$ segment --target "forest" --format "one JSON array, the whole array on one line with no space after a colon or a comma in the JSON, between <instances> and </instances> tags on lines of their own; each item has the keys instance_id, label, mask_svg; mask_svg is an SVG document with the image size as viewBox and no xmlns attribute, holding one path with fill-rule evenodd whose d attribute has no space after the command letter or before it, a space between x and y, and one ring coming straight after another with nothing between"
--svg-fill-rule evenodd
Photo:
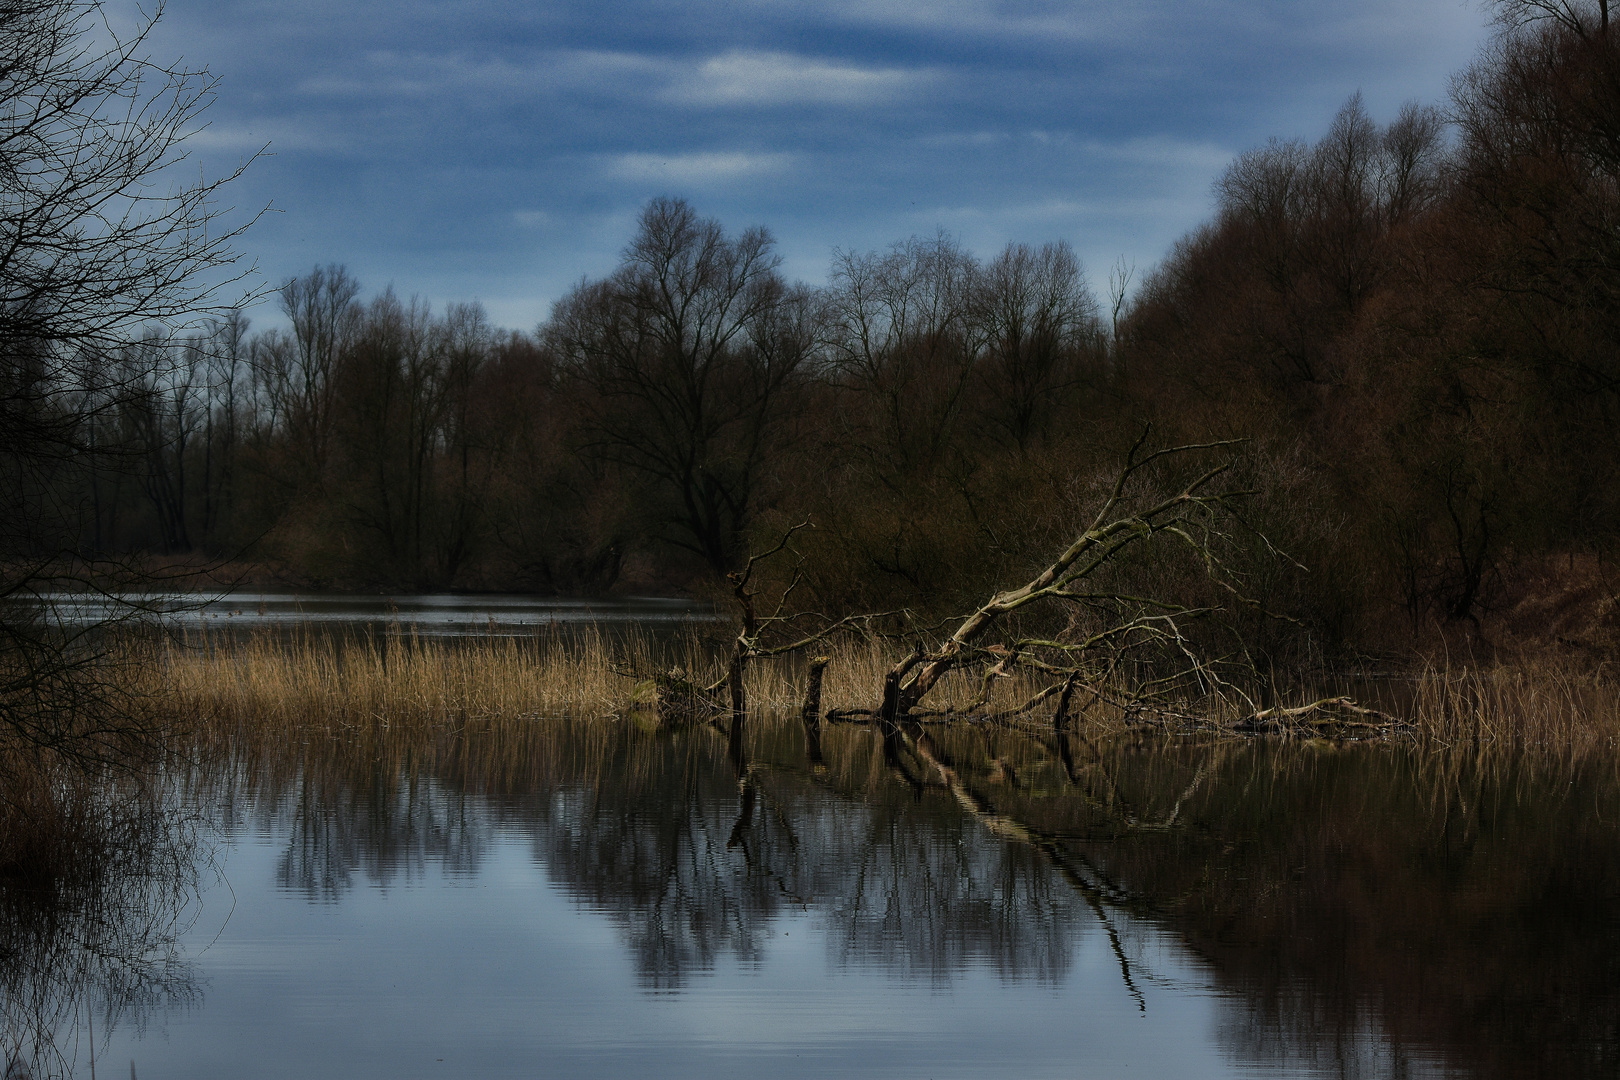
<instances>
[{"instance_id":1,"label":"forest","mask_svg":"<svg viewBox=\"0 0 1620 1080\"><path fill-rule=\"evenodd\" d=\"M1615 560L1620 507L1620 44L1598 18L1551 3L1497 35L1438 104L1410 104L1383 124L1352 96L1316 142L1276 139L1237 158L1216 183L1214 213L1137 281L1126 265L1095 281L1067 243L1019 244L980 258L947 233L904 239L881 251L834 251L824 285L788 282L766 228L731 229L677 196L649 202L611 275L579 282L534 330L499 330L475 303L444 306L365 288L338 262L280 284L284 326L255 331L241 312L223 311L188 336L79 342L102 351L100 362L46 371L23 348L5 348L0 395L17 426L73 448L42 463L8 444L12 560L208 571L214 581L387 591L432 589L720 595L728 574L792 529L800 604L828 615L902 610L923 621L959 612L1043 566L1092 513L1144 431L1154 446L1227 443L1243 504L1224 568L1274 618L1256 640L1257 655L1290 662L1532 642L1600 659L1620 648ZM1182 570L1145 559L1125 569L1163 593Z\"/></svg>"}]
</instances>

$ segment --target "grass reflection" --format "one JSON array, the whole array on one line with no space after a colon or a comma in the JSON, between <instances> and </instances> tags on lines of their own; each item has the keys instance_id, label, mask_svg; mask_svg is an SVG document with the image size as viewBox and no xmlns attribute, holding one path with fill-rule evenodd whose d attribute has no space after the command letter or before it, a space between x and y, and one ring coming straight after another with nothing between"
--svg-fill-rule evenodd
<instances>
[{"instance_id":1,"label":"grass reflection","mask_svg":"<svg viewBox=\"0 0 1620 1080\"><path fill-rule=\"evenodd\" d=\"M340 903L355 886L478 874L498 838L520 837L554 882L611 919L643 989L673 992L723 961L763 962L784 917L808 914L820 928L832 967L873 967L899 978L946 984L970 968L1059 986L1088 940L1114 955L1118 994L1151 1011L1160 981L1143 941L1168 934L1200 955L1225 1004L1219 1038L1236 1058L1380 1076L1431 1059L1474 1076L1608 1075L1616 1071L1620 993L1620 775L1601 744L1511 745L1507 740L1416 738L1368 743L1172 735L1097 723L1041 732L988 724L908 725L887 735L869 724L806 724L786 710L671 732L627 711L536 710L533 686L489 684L477 701L449 693L446 672L481 672L484 661L444 652L358 656L310 677L312 690L268 716L248 707L280 683L246 665L243 685L191 685L193 754L181 785L90 786L112 805L163 807L176 789L231 828L252 828L281 838L275 884L318 903ZM98 1001L97 1028L195 991L170 943L195 880L195 847L155 817L102 818L107 845L92 889L61 873L56 889L5 931L9 971L59 972L38 986L8 975L7 1051L79 1045L76 1023L86 997ZM571 692L583 703L609 685L592 675Z\"/></svg>"},{"instance_id":2,"label":"grass reflection","mask_svg":"<svg viewBox=\"0 0 1620 1080\"><path fill-rule=\"evenodd\" d=\"M19 754L0 762L0 1033L0 1055L6 1077L66 1077L94 1059L116 1027L142 1027L156 1012L189 1005L201 996L192 968L176 942L196 913L198 875L208 860L197 815L188 808L186 769L142 775L123 771L98 775L57 768Z\"/></svg>"},{"instance_id":3,"label":"grass reflection","mask_svg":"<svg viewBox=\"0 0 1620 1080\"><path fill-rule=\"evenodd\" d=\"M1620 777L1608 755L1445 748L1433 744L1028 733L964 724L907 730L895 746L866 725L825 725L815 757L797 716L752 717L736 743L717 725L676 732L648 730L627 719L485 720L433 731L405 726L296 744L268 738L239 744L246 800L282 815L291 866L320 868L287 878L317 897L356 873L383 881L432 866L469 867L497 829L524 835L549 874L581 900L610 914L645 988L674 989L727 956L746 963L763 958L773 922L796 910L824 921L832 964L878 966L900 977L948 981L965 968L987 966L1007 979L1065 980L1087 932L1101 934L1120 966L1119 990L1151 1008L1155 971L1136 943L1149 925L1187 942L1229 994L1222 1037L1239 1057L1380 1071L1402 1054L1437 1057L1476 1076L1603 1075L1616 1061L1620 936L1611 914L1620 898Z\"/></svg>"}]
</instances>

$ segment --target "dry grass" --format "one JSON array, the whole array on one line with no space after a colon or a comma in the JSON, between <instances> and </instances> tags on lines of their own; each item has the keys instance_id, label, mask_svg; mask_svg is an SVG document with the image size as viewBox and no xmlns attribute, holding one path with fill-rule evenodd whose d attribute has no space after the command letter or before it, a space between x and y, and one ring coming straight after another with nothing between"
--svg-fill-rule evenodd
<instances>
[{"instance_id":1,"label":"dry grass","mask_svg":"<svg viewBox=\"0 0 1620 1080\"><path fill-rule=\"evenodd\" d=\"M1427 669L1415 676L1397 709L1411 720L1421 737L1444 744L1475 743L1506 747L1582 750L1620 746L1620 687L1607 672L1585 670L1544 660L1479 668Z\"/></svg>"},{"instance_id":2,"label":"dry grass","mask_svg":"<svg viewBox=\"0 0 1620 1080\"><path fill-rule=\"evenodd\" d=\"M0 897L15 901L19 888L34 902L66 903L99 887L109 875L135 872L144 862L156 859L164 846L175 840L190 822L173 802L174 791L148 775L154 763L150 758L132 762L129 768L85 768L83 764L28 748L0 747Z\"/></svg>"},{"instance_id":3,"label":"dry grass","mask_svg":"<svg viewBox=\"0 0 1620 1080\"><path fill-rule=\"evenodd\" d=\"M618 643L592 631L578 637L484 638L448 642L413 637L345 642L318 635L302 635L290 642L260 637L244 643L209 641L172 646L155 676L157 698L185 715L222 723L247 723L293 730L334 732L362 726L430 726L473 718L516 718L549 715L611 714L627 700L632 683L620 670L649 670L664 659L645 638Z\"/></svg>"},{"instance_id":4,"label":"dry grass","mask_svg":"<svg viewBox=\"0 0 1620 1080\"><path fill-rule=\"evenodd\" d=\"M241 725L289 732L337 734L363 728L437 728L479 721L544 717L607 718L629 711L639 679L678 664L700 682L716 681L722 669L718 650L696 639L660 643L641 635L619 639L589 631L582 635L446 640L412 638L347 642L311 635L289 642L263 638L237 644L215 641L171 649L160 664L147 668L149 687L164 707L223 731ZM1620 739L1620 690L1611 677L1544 664L1524 663L1483 669L1426 670L1409 679L1383 684L1377 704L1409 722L1416 737L1445 744L1468 742L1505 746L1614 747ZM874 706L893 653L882 643L851 640L833 646L822 699L828 709ZM756 663L749 672L749 703L761 711L796 710L803 694L803 659ZM958 672L942 682L927 703L934 709L961 707L980 691L976 678ZM1185 706L1219 729L1244 719L1234 702L1213 700ZM990 702L993 710L1027 699L1037 684L1019 676L998 682ZM1120 710L1093 706L1075 717L1085 727L1106 730L1126 726Z\"/></svg>"},{"instance_id":5,"label":"dry grass","mask_svg":"<svg viewBox=\"0 0 1620 1080\"><path fill-rule=\"evenodd\" d=\"M677 665L702 683L717 681L724 670L717 651L695 638L659 643L641 635L614 639L597 631L576 636L540 635L528 638L396 639L343 642L310 634L288 642L262 636L243 643L215 640L176 645L144 676L157 700L190 716L273 725L289 729L344 729L362 725L430 725L467 719L618 715L630 707L640 679ZM850 642L835 651L825 684L824 700L829 706L874 705L890 658L880 644ZM749 702L763 710L797 708L803 695L803 661L757 662L749 671ZM943 705L968 701L976 688L964 676L944 682L930 701Z\"/></svg>"}]
</instances>

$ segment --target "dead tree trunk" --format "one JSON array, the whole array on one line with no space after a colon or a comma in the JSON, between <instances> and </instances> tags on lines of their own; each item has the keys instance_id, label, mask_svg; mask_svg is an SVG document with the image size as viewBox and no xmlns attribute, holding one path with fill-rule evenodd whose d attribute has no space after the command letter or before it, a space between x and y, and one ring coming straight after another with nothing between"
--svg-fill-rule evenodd
<instances>
[{"instance_id":1,"label":"dead tree trunk","mask_svg":"<svg viewBox=\"0 0 1620 1080\"><path fill-rule=\"evenodd\" d=\"M1070 657L1135 636L1150 638L1180 637L1173 618L1198 611L1157 600L1126 597L1116 594L1084 592L1077 587L1132 546L1166 533L1190 545L1211 568L1218 566L1193 519L1204 517L1245 492L1207 493L1208 486L1231 467L1229 462L1204 472L1176 494L1135 513L1122 513L1128 482L1149 465L1168 456L1230 446L1229 442L1176 447L1138 456L1147 437L1146 432L1129 454L1126 465L1091 525L1054 562L1022 587L997 594L962 621L953 634L932 652L914 651L886 674L879 716L884 725L896 724L920 702L950 670L974 652L975 646L1002 618L1040 601L1132 600L1163 612L1158 615L1139 615L1078 643L1031 642ZM1022 648L1002 652L998 662L1009 668L1028 656ZM1077 673L1073 670L1056 670L1048 663L1043 668L1068 677Z\"/></svg>"},{"instance_id":2,"label":"dead tree trunk","mask_svg":"<svg viewBox=\"0 0 1620 1080\"><path fill-rule=\"evenodd\" d=\"M821 743L821 700L823 680L830 658L825 655L811 658L809 665L805 697L801 711L801 717L806 739L806 753L810 765L813 769L825 767Z\"/></svg>"}]
</instances>

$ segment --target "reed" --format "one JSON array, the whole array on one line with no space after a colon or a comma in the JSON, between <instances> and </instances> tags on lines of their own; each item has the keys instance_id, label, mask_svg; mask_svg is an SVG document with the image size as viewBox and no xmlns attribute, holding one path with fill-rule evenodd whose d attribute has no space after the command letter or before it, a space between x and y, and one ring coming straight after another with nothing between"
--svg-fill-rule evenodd
<instances>
[{"instance_id":1,"label":"reed","mask_svg":"<svg viewBox=\"0 0 1620 1080\"><path fill-rule=\"evenodd\" d=\"M697 637L659 641L641 633L617 637L595 630L572 634L540 634L525 638L423 639L408 635L347 641L307 633L292 639L206 640L172 644L159 661L142 669L149 698L162 708L220 734L245 726L306 735L338 735L362 729L446 729L477 721L563 717L601 719L624 715L634 707L640 681L657 672L680 666L698 682L715 682L723 672L723 650ZM1426 668L1410 676L1350 688L1406 722L1405 735L1442 744L1473 743L1503 747L1614 747L1620 740L1620 689L1608 674L1531 660L1514 665L1466 668ZM873 706L893 657L884 642L850 639L832 644L822 700L828 709ZM757 661L748 671L748 699L761 712L797 710L804 690L804 660ZM1182 703L1176 711L1216 730L1237 725L1247 715L1239 700L1215 699ZM1122 730L1142 720L1080 694L1075 695L1075 723L1093 731ZM980 694L979 682L958 671L945 678L927 701L932 710L960 709ZM1016 674L993 687L990 712L1027 699L1039 685L1029 676ZM1025 723L1037 726L1052 707L1045 705Z\"/></svg>"},{"instance_id":2,"label":"reed","mask_svg":"<svg viewBox=\"0 0 1620 1080\"><path fill-rule=\"evenodd\" d=\"M648 669L665 659L648 639L636 636L614 641L596 630L572 637L478 638L448 642L407 636L342 640L307 632L288 640L261 636L242 642L208 639L175 643L149 677L157 701L215 725L267 725L290 731L335 733L360 727L433 726L481 718L614 713L627 698L630 684L620 671Z\"/></svg>"},{"instance_id":3,"label":"reed","mask_svg":"<svg viewBox=\"0 0 1620 1080\"><path fill-rule=\"evenodd\" d=\"M406 636L345 641L316 634L301 634L290 640L259 636L244 642L206 639L173 643L159 662L141 671L148 697L162 706L215 725L245 723L302 731L334 733L366 726L434 726L478 719L621 715L632 707L640 682L656 672L679 666L700 683L717 681L725 669L719 651L696 637L659 642L646 635L611 636L593 629L580 634L443 640ZM835 648L823 698L832 705L871 705L891 661L880 644L852 641ZM788 660L755 663L748 672L748 700L765 711L797 708L803 693L803 661ZM940 705L967 702L975 688L963 677L941 687Z\"/></svg>"},{"instance_id":4,"label":"reed","mask_svg":"<svg viewBox=\"0 0 1620 1080\"><path fill-rule=\"evenodd\" d=\"M1443 744L1471 743L1516 749L1582 750L1620 746L1620 687L1604 668L1593 670L1570 666L1549 659L1533 659L1484 667L1425 668L1410 679L1408 686L1395 695L1406 700L1395 706L1410 720L1421 738Z\"/></svg>"}]
</instances>

